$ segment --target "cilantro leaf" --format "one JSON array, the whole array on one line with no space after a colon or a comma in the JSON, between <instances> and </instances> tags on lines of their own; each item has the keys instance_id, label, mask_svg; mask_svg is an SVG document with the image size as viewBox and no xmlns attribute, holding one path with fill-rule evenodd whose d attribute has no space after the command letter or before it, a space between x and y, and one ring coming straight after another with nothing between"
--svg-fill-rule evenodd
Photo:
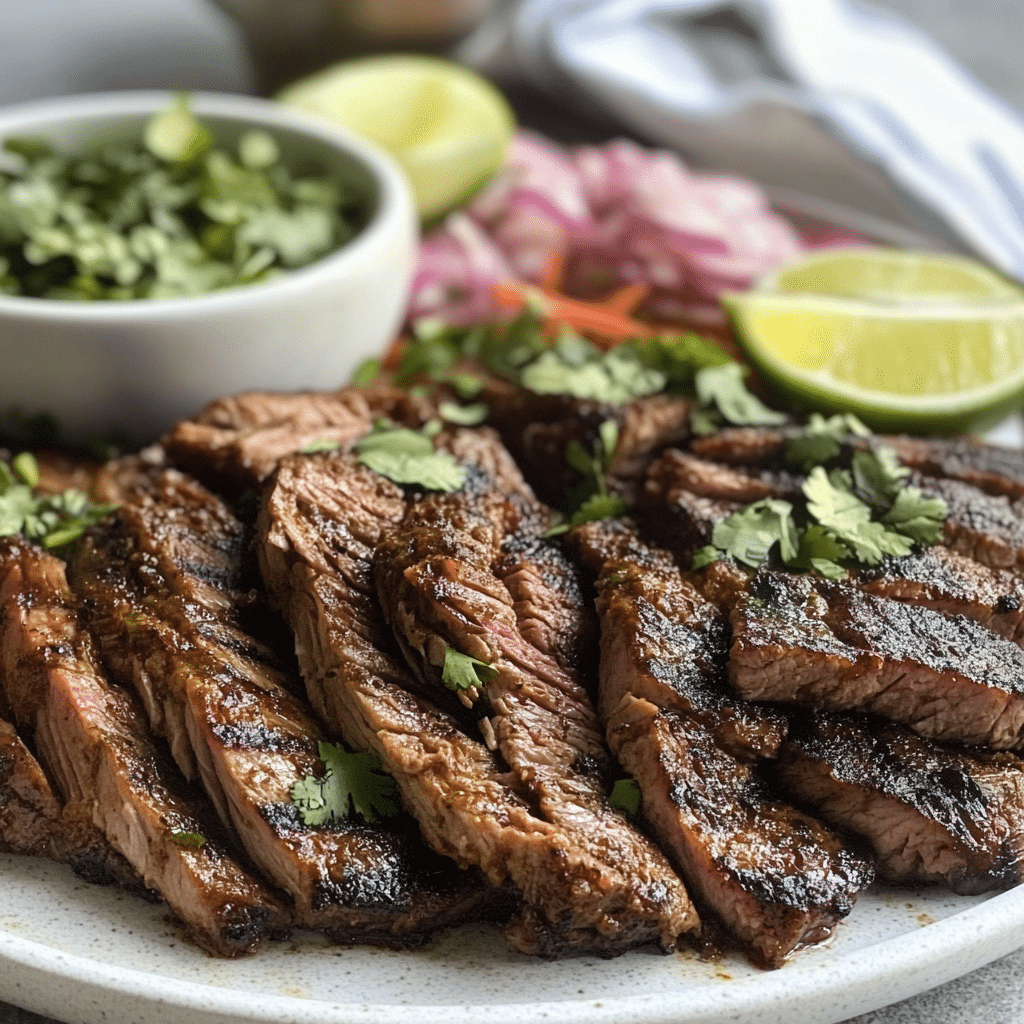
<instances>
[{"instance_id":1,"label":"cilantro leaf","mask_svg":"<svg viewBox=\"0 0 1024 1024\"><path fill-rule=\"evenodd\" d=\"M382 818L391 817L399 813L398 792L395 780L382 771L379 758L373 753L350 753L335 744L319 742L318 753L325 766L325 775L319 778L310 776L298 781L291 787L290 795L304 824L315 827L337 820L349 819L354 812L370 825Z\"/></svg>"},{"instance_id":2,"label":"cilantro leaf","mask_svg":"<svg viewBox=\"0 0 1024 1024\"><path fill-rule=\"evenodd\" d=\"M438 407L439 414L443 420L457 425L470 426L482 423L487 417L489 410L487 404L482 402L465 405L460 405L453 402L442 402Z\"/></svg>"},{"instance_id":3,"label":"cilantro leaf","mask_svg":"<svg viewBox=\"0 0 1024 1024\"><path fill-rule=\"evenodd\" d=\"M206 838L198 833L177 829L170 829L164 834L177 846L188 849L200 849L206 842Z\"/></svg>"},{"instance_id":4,"label":"cilantro leaf","mask_svg":"<svg viewBox=\"0 0 1024 1024\"><path fill-rule=\"evenodd\" d=\"M358 386L366 386L372 384L380 375L382 371L382 361L380 357L368 357L360 362L353 371L351 378L351 383Z\"/></svg>"},{"instance_id":5,"label":"cilantro leaf","mask_svg":"<svg viewBox=\"0 0 1024 1024\"><path fill-rule=\"evenodd\" d=\"M614 784L609 799L609 805L623 812L627 817L632 818L638 814L641 803L641 793L636 779L632 777L627 777L617 780Z\"/></svg>"},{"instance_id":6,"label":"cilantro leaf","mask_svg":"<svg viewBox=\"0 0 1024 1024\"><path fill-rule=\"evenodd\" d=\"M877 509L888 509L900 492L909 473L909 469L901 465L895 452L887 448L879 448L873 451L859 451L853 454L851 470L857 493L869 504Z\"/></svg>"},{"instance_id":7,"label":"cilantro leaf","mask_svg":"<svg viewBox=\"0 0 1024 1024\"><path fill-rule=\"evenodd\" d=\"M898 493L891 507L882 518L882 522L891 526L900 533L923 545L936 543L941 539L946 511L945 501L938 498L925 498L919 488L907 487Z\"/></svg>"},{"instance_id":8,"label":"cilantro leaf","mask_svg":"<svg viewBox=\"0 0 1024 1024\"><path fill-rule=\"evenodd\" d=\"M71 488L57 495L36 495L32 489L39 482L40 476L38 466L33 456L26 452L15 456L10 465L0 462L0 536L22 535L50 549L61 547L78 538L88 527L113 510L114 506L93 504L84 493Z\"/></svg>"},{"instance_id":9,"label":"cilantro leaf","mask_svg":"<svg viewBox=\"0 0 1024 1024\"><path fill-rule=\"evenodd\" d=\"M451 647L447 647L442 670L442 681L447 688L454 690L468 690L493 681L498 678L498 671L486 663L459 652Z\"/></svg>"},{"instance_id":10,"label":"cilantro leaf","mask_svg":"<svg viewBox=\"0 0 1024 1024\"><path fill-rule=\"evenodd\" d=\"M590 497L577 509L573 513L568 522L568 528L576 527L585 523L623 515L629 510L629 505L620 495L612 494L595 494Z\"/></svg>"},{"instance_id":11,"label":"cilantro leaf","mask_svg":"<svg viewBox=\"0 0 1024 1024\"><path fill-rule=\"evenodd\" d=\"M805 472L832 459L840 453L842 441L850 435L865 437L871 433L854 415L836 415L826 419L819 414L813 413L804 427L795 435L787 440L785 448L785 457L788 464Z\"/></svg>"},{"instance_id":12,"label":"cilantro leaf","mask_svg":"<svg viewBox=\"0 0 1024 1024\"><path fill-rule=\"evenodd\" d=\"M312 454L334 452L339 451L339 445L337 441L332 441L328 439L317 439L308 443L298 451L301 454Z\"/></svg>"},{"instance_id":13,"label":"cilantro leaf","mask_svg":"<svg viewBox=\"0 0 1024 1024\"><path fill-rule=\"evenodd\" d=\"M464 485L467 474L466 468L458 463L450 453L435 450L429 435L431 424L418 431L383 422L375 424L373 429L356 443L355 448L359 462L396 483L420 487L425 490L448 492L456 491Z\"/></svg>"},{"instance_id":14,"label":"cilantro leaf","mask_svg":"<svg viewBox=\"0 0 1024 1024\"><path fill-rule=\"evenodd\" d=\"M748 425L778 425L786 423L789 419L786 415L769 408L756 397L748 391L744 382L745 371L741 365L732 361L720 365L705 367L697 371L694 378L694 386L699 403L704 410L716 412L726 423L739 426Z\"/></svg>"},{"instance_id":15,"label":"cilantro leaf","mask_svg":"<svg viewBox=\"0 0 1024 1024\"><path fill-rule=\"evenodd\" d=\"M573 334L563 334L552 349L545 351L521 370L519 379L523 386L538 394L565 394L579 399L613 403L620 403L662 391L668 379L664 373L645 364L635 349L618 346L606 352Z\"/></svg>"},{"instance_id":16,"label":"cilantro leaf","mask_svg":"<svg viewBox=\"0 0 1024 1024\"><path fill-rule=\"evenodd\" d=\"M810 472L802 488L807 500L808 513L840 541L850 547L858 560L869 565L877 564L885 554L898 555L909 554L913 546L910 539L871 518L871 508L851 491L848 486L849 474L833 473L831 478L820 465Z\"/></svg>"},{"instance_id":17,"label":"cilantro leaf","mask_svg":"<svg viewBox=\"0 0 1024 1024\"><path fill-rule=\"evenodd\" d=\"M797 529L792 517L793 507L789 502L779 499L766 498L754 503L715 524L712 537L713 546L743 564L755 569L764 563L773 547L778 543L781 557L786 562L796 559L799 543Z\"/></svg>"}]
</instances>

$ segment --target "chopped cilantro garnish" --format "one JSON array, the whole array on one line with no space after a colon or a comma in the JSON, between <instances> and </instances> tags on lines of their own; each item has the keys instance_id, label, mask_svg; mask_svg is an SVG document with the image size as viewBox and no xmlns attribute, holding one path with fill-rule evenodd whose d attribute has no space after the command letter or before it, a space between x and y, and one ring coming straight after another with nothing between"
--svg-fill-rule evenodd
<instances>
[{"instance_id":1,"label":"chopped cilantro garnish","mask_svg":"<svg viewBox=\"0 0 1024 1024\"><path fill-rule=\"evenodd\" d=\"M339 746L322 741L318 745L318 753L325 766L325 775L318 778L308 776L291 786L290 795L304 824L315 827L337 820L347 820L355 813L370 825L380 819L396 815L399 811L397 786L393 778L382 771L379 758L373 753L349 753Z\"/></svg>"},{"instance_id":2,"label":"chopped cilantro garnish","mask_svg":"<svg viewBox=\"0 0 1024 1024\"><path fill-rule=\"evenodd\" d=\"M365 221L368 202L364 187L324 168L315 178L296 174L298 168L282 161L276 141L264 131L246 131L232 149L216 145L211 130L192 114L187 95L180 95L167 110L155 114L134 140L105 142L71 155L59 154L28 140L8 139L3 146L11 156L0 171L0 293L69 300L121 300L189 296L264 280L319 259L351 238Z\"/></svg>"},{"instance_id":3,"label":"chopped cilantro garnish","mask_svg":"<svg viewBox=\"0 0 1024 1024\"><path fill-rule=\"evenodd\" d=\"M453 690L468 690L493 681L499 676L497 670L486 663L448 647L445 652L444 662L442 670L442 680L445 686Z\"/></svg>"},{"instance_id":4,"label":"chopped cilantro garnish","mask_svg":"<svg viewBox=\"0 0 1024 1024\"><path fill-rule=\"evenodd\" d=\"M0 461L0 536L22 535L50 549L59 548L78 538L88 527L113 510L113 506L93 504L84 493L71 488L57 495L41 495L33 493L33 488L38 485L40 477L38 466L33 456L26 452L15 457L9 465Z\"/></svg>"},{"instance_id":5,"label":"chopped cilantro garnish","mask_svg":"<svg viewBox=\"0 0 1024 1024\"><path fill-rule=\"evenodd\" d=\"M360 362L353 371L351 378L351 383L358 386L366 386L372 384L380 375L382 371L382 361L380 357L368 357Z\"/></svg>"},{"instance_id":6,"label":"chopped cilantro garnish","mask_svg":"<svg viewBox=\"0 0 1024 1024\"><path fill-rule=\"evenodd\" d=\"M609 805L621 811L628 817L633 818L638 814L641 802L641 794L638 784L633 777L624 777L614 783L609 799Z\"/></svg>"},{"instance_id":7,"label":"chopped cilantro garnish","mask_svg":"<svg viewBox=\"0 0 1024 1024\"><path fill-rule=\"evenodd\" d=\"M419 432L384 421L379 421L368 434L364 435L355 445L358 461L374 471L399 484L419 487L425 490L449 492L458 490L466 482L466 470L449 453L435 450L431 437L441 428L441 423L429 423Z\"/></svg>"},{"instance_id":8,"label":"chopped cilantro garnish","mask_svg":"<svg viewBox=\"0 0 1024 1024\"><path fill-rule=\"evenodd\" d=\"M946 508L942 499L926 498L918 488L905 484L909 473L892 450L879 446L858 449L849 454L849 468L822 466L843 456L843 440L851 435L862 438L871 436L853 417L813 418L805 428L786 442L786 459L797 467L810 469L801 487L803 502L798 508L786 500L768 499L753 503L714 525L711 544L696 552L692 564L698 569L724 555L754 569L775 557L789 569L814 572L835 579L850 565L877 565L885 556L908 555L915 547L940 541Z\"/></svg>"},{"instance_id":9,"label":"chopped cilantro garnish","mask_svg":"<svg viewBox=\"0 0 1024 1024\"><path fill-rule=\"evenodd\" d=\"M311 454L335 452L340 448L338 442L327 439L317 439L308 443L298 451L301 454Z\"/></svg>"},{"instance_id":10,"label":"chopped cilantro garnish","mask_svg":"<svg viewBox=\"0 0 1024 1024\"><path fill-rule=\"evenodd\" d=\"M696 434L711 434L725 424L740 426L782 425L789 420L785 414L769 408L755 396L748 391L744 382L745 369L739 364L732 361L718 365L705 367L695 372L694 385L700 408L693 418L692 428Z\"/></svg>"},{"instance_id":11,"label":"chopped cilantro garnish","mask_svg":"<svg viewBox=\"0 0 1024 1024\"><path fill-rule=\"evenodd\" d=\"M165 835L177 846L188 849L200 849L206 842L206 838L198 833L177 829L169 829Z\"/></svg>"},{"instance_id":12,"label":"chopped cilantro garnish","mask_svg":"<svg viewBox=\"0 0 1024 1024\"><path fill-rule=\"evenodd\" d=\"M457 425L470 426L482 423L488 415L488 407L486 403L477 403L462 405L452 402L442 402L438 407L438 412L443 420Z\"/></svg>"}]
</instances>

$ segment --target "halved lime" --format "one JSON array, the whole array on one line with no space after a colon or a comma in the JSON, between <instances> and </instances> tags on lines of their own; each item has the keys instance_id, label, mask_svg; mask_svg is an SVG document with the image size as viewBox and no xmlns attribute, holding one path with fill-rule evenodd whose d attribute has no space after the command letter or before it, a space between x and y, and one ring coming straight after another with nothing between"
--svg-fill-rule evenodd
<instances>
[{"instance_id":1,"label":"halved lime","mask_svg":"<svg viewBox=\"0 0 1024 1024\"><path fill-rule=\"evenodd\" d=\"M464 202L494 175L501 165L515 124L511 108L498 90L474 71L438 58L419 55L386 55L343 62L286 87L277 98L284 104L339 122L373 141L392 154L407 173L422 221L430 223Z\"/></svg>"},{"instance_id":2,"label":"halved lime","mask_svg":"<svg viewBox=\"0 0 1024 1024\"><path fill-rule=\"evenodd\" d=\"M1021 402L1024 391L1024 301L989 303L955 303L903 306L803 294L795 295L756 291L727 294L723 299L741 346L756 371L786 399L803 407L826 412L854 412L875 430L947 433L980 429L997 421Z\"/></svg>"},{"instance_id":3,"label":"halved lime","mask_svg":"<svg viewBox=\"0 0 1024 1024\"><path fill-rule=\"evenodd\" d=\"M925 252L896 250L883 248L842 248L812 252L771 272L758 283L757 290L793 293L803 293L865 299L903 304L957 300L982 301L1024 301L1024 290L979 262L963 257Z\"/></svg>"}]
</instances>

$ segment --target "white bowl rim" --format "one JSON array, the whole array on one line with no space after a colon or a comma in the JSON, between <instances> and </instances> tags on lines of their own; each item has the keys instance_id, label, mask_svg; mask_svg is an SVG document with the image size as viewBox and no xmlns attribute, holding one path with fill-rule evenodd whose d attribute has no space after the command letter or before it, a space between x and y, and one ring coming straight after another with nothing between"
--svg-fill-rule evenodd
<instances>
[{"instance_id":1,"label":"white bowl rim","mask_svg":"<svg viewBox=\"0 0 1024 1024\"><path fill-rule=\"evenodd\" d=\"M373 177L378 190L377 207L369 222L349 241L327 255L306 266L289 271L269 281L231 287L196 296L151 299L74 301L24 296L0 295L0 315L7 319L127 322L210 313L217 314L288 299L343 275L348 264L359 265L393 231L393 221L407 217L416 225L412 196L404 174L386 151L341 125L261 98L231 93L189 91L192 107L197 116L209 116L273 130L291 131L356 159ZM19 132L31 133L33 123L55 123L61 120L97 121L155 113L167 106L178 93L171 90L129 90L82 94L34 101L0 108L0 140Z\"/></svg>"}]
</instances>

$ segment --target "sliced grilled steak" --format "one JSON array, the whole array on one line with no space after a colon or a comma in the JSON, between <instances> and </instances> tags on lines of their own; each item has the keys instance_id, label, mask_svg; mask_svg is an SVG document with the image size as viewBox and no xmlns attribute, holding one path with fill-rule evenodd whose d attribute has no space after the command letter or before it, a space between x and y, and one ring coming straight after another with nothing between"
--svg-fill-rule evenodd
<instances>
[{"instance_id":1,"label":"sliced grilled steak","mask_svg":"<svg viewBox=\"0 0 1024 1024\"><path fill-rule=\"evenodd\" d=\"M455 907L468 907L470 899L449 883L415 837L344 821L317 827L304 824L289 795L293 784L308 776L323 776L317 744L327 736L292 690L301 684L288 678L270 651L246 632L240 613L253 599L243 591L246 538L242 525L205 488L174 470L162 473L151 493L137 497L81 543L71 576L107 660L120 679L143 692L156 730L173 724L185 731L170 737L186 773L195 769L225 824L233 828L256 865L295 901L295 924L324 931L345 942L409 941L447 921Z\"/></svg>"},{"instance_id":2,"label":"sliced grilled steak","mask_svg":"<svg viewBox=\"0 0 1024 1024\"><path fill-rule=\"evenodd\" d=\"M192 419L178 422L162 440L169 460L217 491L235 494L256 488L272 471L281 458L317 441L338 443L343 449L369 429L373 414L365 395L359 389L349 388L335 393L320 392L288 393L253 392L219 399L207 406Z\"/></svg>"},{"instance_id":3,"label":"sliced grilled steak","mask_svg":"<svg viewBox=\"0 0 1024 1024\"><path fill-rule=\"evenodd\" d=\"M211 812L186 795L183 781L150 740L142 711L125 691L103 679L89 636L78 624L61 562L29 544L6 539L0 551L0 605L3 617L2 680L6 691L18 690L19 719L34 728L39 753L70 803L90 810L92 821L184 922L195 942L217 956L235 956L253 951L272 927L282 924L281 908L274 898L227 854Z\"/></svg>"},{"instance_id":4,"label":"sliced grilled steak","mask_svg":"<svg viewBox=\"0 0 1024 1024\"><path fill-rule=\"evenodd\" d=\"M513 883L527 905L505 933L510 943L520 951L551 956L576 948L610 952L654 938L668 946L694 923L687 910L652 933L650 920L678 907L679 899L670 884L642 896L638 923L597 897L590 916L581 915L579 856L567 835L531 810L524 796L526 789L482 742L465 733L456 720L419 694L410 671L401 663L373 592L371 557L375 545L403 519L407 505L402 490L346 457L285 459L267 497L261 519L261 566L296 632L300 662L314 703L354 747L375 750L399 783L404 802L416 817L430 846L465 866L478 866L494 884ZM495 445L479 455L476 465L493 461L479 472L494 480L509 470ZM543 655L520 639L522 650L535 662ZM565 672L550 658L551 671L563 677Z\"/></svg>"},{"instance_id":5,"label":"sliced grilled steak","mask_svg":"<svg viewBox=\"0 0 1024 1024\"><path fill-rule=\"evenodd\" d=\"M887 558L877 567L860 571L857 580L866 592L912 604L923 605L948 614L960 614L979 622L1000 635L1019 644L1024 643L1024 578L1010 571L990 568L941 546L934 546L919 553L899 558Z\"/></svg>"},{"instance_id":6,"label":"sliced grilled steak","mask_svg":"<svg viewBox=\"0 0 1024 1024\"><path fill-rule=\"evenodd\" d=\"M938 438L886 437L882 442L896 451L903 463L928 476L961 481L991 495L1001 495L1013 500L1024 498L1024 455L1021 451L988 444L971 438Z\"/></svg>"},{"instance_id":7,"label":"sliced grilled steak","mask_svg":"<svg viewBox=\"0 0 1024 1024\"><path fill-rule=\"evenodd\" d=\"M908 724L920 735L939 740L1009 749L1024 748L1024 650L971 620L876 597L842 583L767 571L755 575L748 596L733 612L733 642L729 665L729 679L740 695L750 699L802 703L818 709L871 711Z\"/></svg>"},{"instance_id":8,"label":"sliced grilled steak","mask_svg":"<svg viewBox=\"0 0 1024 1024\"><path fill-rule=\"evenodd\" d=\"M783 716L730 697L725 680L729 640L728 620L681 575L667 552L645 546L621 524L601 522L572 530L568 542L591 566L606 554L597 584L601 631L601 713L612 749L640 784L645 816L703 907L714 911L752 959L761 966L778 967L793 949L825 939L850 909L857 890L868 883L871 869L817 822L772 799L748 762L775 753L785 733Z\"/></svg>"},{"instance_id":9,"label":"sliced grilled steak","mask_svg":"<svg viewBox=\"0 0 1024 1024\"><path fill-rule=\"evenodd\" d=\"M0 719L0 851L15 853L23 853L61 860L57 845L63 808L38 762L19 737L13 725Z\"/></svg>"},{"instance_id":10,"label":"sliced grilled steak","mask_svg":"<svg viewBox=\"0 0 1024 1024\"><path fill-rule=\"evenodd\" d=\"M777 969L794 950L823 941L852 908L857 892L872 880L871 863L847 850L838 838L812 818L772 798L755 769L722 751L702 724L627 693L608 720L608 737L623 766L635 776L641 788L644 812L664 848L670 852L700 903L713 909L756 964Z\"/></svg>"},{"instance_id":11,"label":"sliced grilled steak","mask_svg":"<svg viewBox=\"0 0 1024 1024\"><path fill-rule=\"evenodd\" d=\"M941 498L946 504L947 512L944 524L944 543L953 550L992 568L1003 568L1018 571L1024 568L1024 502L1012 501L1004 496L991 496L969 484L954 480L915 476L914 483L927 495Z\"/></svg>"},{"instance_id":12,"label":"sliced grilled steak","mask_svg":"<svg viewBox=\"0 0 1024 1024\"><path fill-rule=\"evenodd\" d=\"M785 719L780 713L738 700L728 687L726 667L730 643L729 621L684 578L666 551L649 547L626 527L605 521L576 528L568 536L568 545L588 564L603 563L598 581L598 609L601 621L601 681L599 711L606 723L627 693L650 702L660 709L678 711L706 728L720 747L740 758L772 757L785 733Z\"/></svg>"},{"instance_id":13,"label":"sliced grilled steak","mask_svg":"<svg viewBox=\"0 0 1024 1024\"><path fill-rule=\"evenodd\" d=\"M576 441L589 453L599 441L599 427L604 421L615 421L619 437L606 471L611 489L632 501L648 465L664 447L687 440L692 402L675 396L655 395L620 404L581 400L565 395L541 395L503 381L491 381L484 394L490 408L490 420L537 494L548 503L562 508L580 476L565 457L568 443Z\"/></svg>"},{"instance_id":14,"label":"sliced grilled steak","mask_svg":"<svg viewBox=\"0 0 1024 1024\"><path fill-rule=\"evenodd\" d=\"M374 557L379 600L411 664L424 680L437 682L449 648L488 664L496 677L464 692L465 699L488 713L484 733L506 761L542 818L557 827L565 865L561 882L573 932L591 932L581 947L612 954L652 940L668 946L697 923L684 890L663 855L609 806L610 768L599 721L582 684L547 652L530 644L522 634L512 596L498 573L507 537L523 537L515 546L531 541L547 523L507 497L511 487L481 467L481 462L501 463L501 455L488 457L487 449L502 450L484 435L462 432L451 446L476 468L466 489L456 494L432 494L411 505L399 531L383 539ZM554 589L539 574L532 580L534 592ZM536 603L555 603L553 595Z\"/></svg>"},{"instance_id":15,"label":"sliced grilled steak","mask_svg":"<svg viewBox=\"0 0 1024 1024\"><path fill-rule=\"evenodd\" d=\"M1024 763L1013 755L963 751L940 747L901 726L865 716L816 716L795 721L778 763L779 775L792 794L833 825L866 836L876 851L879 876L894 882L943 882L958 893L976 893L1011 887L1024 880Z\"/></svg>"},{"instance_id":16,"label":"sliced grilled steak","mask_svg":"<svg viewBox=\"0 0 1024 1024\"><path fill-rule=\"evenodd\" d=\"M796 428L737 427L723 429L707 437L695 438L689 446L691 451L700 458L742 467L776 468L780 465L786 441L795 432Z\"/></svg>"},{"instance_id":17,"label":"sliced grilled steak","mask_svg":"<svg viewBox=\"0 0 1024 1024\"><path fill-rule=\"evenodd\" d=\"M88 807L65 804L54 791L43 769L9 722L0 720L0 851L32 855L70 864L78 876L94 884L107 885L114 884L145 896L150 894L136 871L110 844L92 822Z\"/></svg>"}]
</instances>

